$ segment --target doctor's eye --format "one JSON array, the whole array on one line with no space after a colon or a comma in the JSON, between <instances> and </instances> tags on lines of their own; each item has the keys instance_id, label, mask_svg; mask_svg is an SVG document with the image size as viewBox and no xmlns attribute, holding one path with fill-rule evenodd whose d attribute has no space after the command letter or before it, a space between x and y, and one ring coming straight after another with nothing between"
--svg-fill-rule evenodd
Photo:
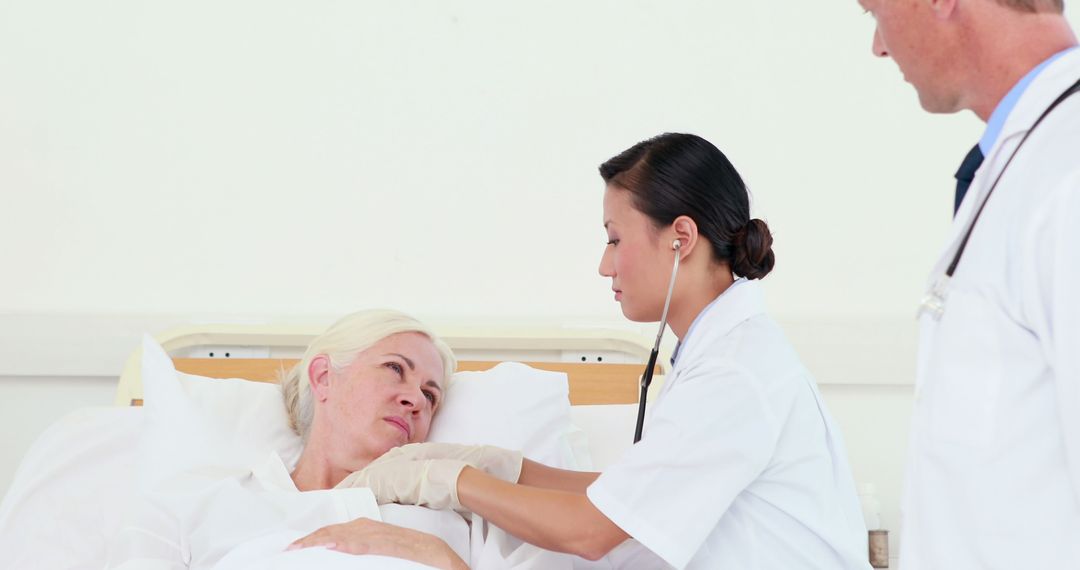
<instances>
[{"instance_id":1,"label":"doctor's eye","mask_svg":"<svg viewBox=\"0 0 1080 570\"><path fill-rule=\"evenodd\" d=\"M614 246L618 245L618 244L620 240L616 239L610 239L607 241L607 245Z\"/></svg>"}]
</instances>

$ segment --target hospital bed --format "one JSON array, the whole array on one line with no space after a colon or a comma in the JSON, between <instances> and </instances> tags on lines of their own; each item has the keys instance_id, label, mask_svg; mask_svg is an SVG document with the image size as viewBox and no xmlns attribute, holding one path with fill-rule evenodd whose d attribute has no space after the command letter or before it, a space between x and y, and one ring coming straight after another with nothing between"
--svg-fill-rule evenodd
<instances>
[{"instance_id":1,"label":"hospital bed","mask_svg":"<svg viewBox=\"0 0 1080 570\"><path fill-rule=\"evenodd\" d=\"M548 328L435 326L459 358L459 372L449 387L444 406L432 429L432 440L480 443L522 448L529 457L562 467L600 471L631 445L640 373L651 348L647 339L631 332L590 328ZM135 478L149 447L161 458L162 447L148 438L156 429L174 433L183 426L155 425L154 405L145 392L147 369L141 348L130 356L118 382L115 406L81 409L63 418L43 433L26 454L0 507L0 552L6 568L102 568L110 539L122 523L137 494ZM167 354L190 399L231 423L228 429L247 434L266 432L275 446L285 433L280 402L271 397L278 373L299 360L307 343L322 331L321 326L202 325L172 330L153 339ZM500 568L500 562L482 551L476 529L461 521L434 518L418 506L384 513L384 520L438 534L476 567ZM658 389L667 370L666 359L660 359L652 389ZM510 360L528 365L499 364Z\"/></svg>"}]
</instances>

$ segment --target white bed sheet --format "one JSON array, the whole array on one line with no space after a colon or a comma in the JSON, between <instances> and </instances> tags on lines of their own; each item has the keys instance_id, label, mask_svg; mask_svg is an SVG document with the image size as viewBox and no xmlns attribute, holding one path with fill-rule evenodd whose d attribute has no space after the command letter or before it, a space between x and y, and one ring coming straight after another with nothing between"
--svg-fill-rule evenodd
<instances>
[{"instance_id":1,"label":"white bed sheet","mask_svg":"<svg viewBox=\"0 0 1080 570\"><path fill-rule=\"evenodd\" d=\"M11 569L45 568L100 569L105 565L108 537L116 533L125 515L124 495L133 491L137 436L142 420L141 410L134 408L86 408L70 413L48 428L33 444L22 461L0 508L0 552Z\"/></svg>"},{"instance_id":2,"label":"white bed sheet","mask_svg":"<svg viewBox=\"0 0 1080 570\"><path fill-rule=\"evenodd\" d=\"M124 522L135 493L135 462L143 416L142 408L101 407L80 409L64 417L45 431L32 446L22 461L0 508L0 551L5 568L20 569L56 568L100 570L106 563L109 543ZM467 561L471 542L469 526L460 516L419 507L386 504L379 509L384 522L424 531L441 537Z\"/></svg>"}]
</instances>

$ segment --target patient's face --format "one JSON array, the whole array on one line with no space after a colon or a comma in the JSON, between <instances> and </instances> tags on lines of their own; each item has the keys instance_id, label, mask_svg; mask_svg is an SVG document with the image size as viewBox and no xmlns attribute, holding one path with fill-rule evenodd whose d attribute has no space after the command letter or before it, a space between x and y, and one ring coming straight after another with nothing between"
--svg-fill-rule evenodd
<instances>
[{"instance_id":1,"label":"patient's face","mask_svg":"<svg viewBox=\"0 0 1080 570\"><path fill-rule=\"evenodd\" d=\"M359 354L351 365L339 372L331 370L324 409L329 421L335 454L346 464L341 467L359 468L396 446L426 440L432 418L443 396L443 363L437 350L429 338L419 333L401 333L385 338Z\"/></svg>"}]
</instances>

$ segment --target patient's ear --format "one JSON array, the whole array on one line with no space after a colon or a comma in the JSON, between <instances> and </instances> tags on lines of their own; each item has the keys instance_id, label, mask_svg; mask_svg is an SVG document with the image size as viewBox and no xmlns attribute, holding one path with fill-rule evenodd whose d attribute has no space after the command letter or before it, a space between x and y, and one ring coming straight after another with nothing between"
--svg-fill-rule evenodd
<instances>
[{"instance_id":1,"label":"patient's ear","mask_svg":"<svg viewBox=\"0 0 1080 570\"><path fill-rule=\"evenodd\" d=\"M313 357L308 367L308 374L309 382L313 398L317 401L322 402L327 399L330 379L329 375L330 369L330 361L328 356L324 354L320 354Z\"/></svg>"}]
</instances>

